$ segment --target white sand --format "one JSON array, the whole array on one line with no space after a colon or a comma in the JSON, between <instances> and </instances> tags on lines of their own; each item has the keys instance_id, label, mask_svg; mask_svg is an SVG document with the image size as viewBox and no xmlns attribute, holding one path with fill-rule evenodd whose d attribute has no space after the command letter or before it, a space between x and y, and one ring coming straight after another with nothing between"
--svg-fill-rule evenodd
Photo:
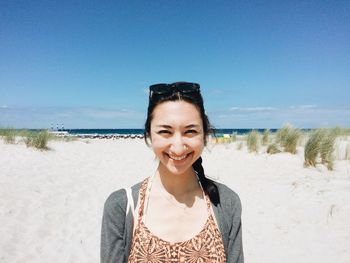
<instances>
[{"instance_id":1,"label":"white sand","mask_svg":"<svg viewBox=\"0 0 350 263\"><path fill-rule=\"evenodd\" d=\"M0 141L0 262L75 262L80 263L99 262L100 226L104 201L111 192L125 186L130 186L153 173L157 164L151 150L147 148L142 140L97 140L66 142L50 142L51 151L43 152L28 148L23 144L7 145ZM333 172L328 171L321 166L317 168L303 168L302 148L298 155L283 153L275 155L259 154L248 154L245 149L239 152L233 144L227 146L223 145L209 146L203 154L204 164L206 173L231 187L240 195L243 207L243 238L246 263L312 262L323 263L329 262L350 263L350 161L337 161Z\"/></svg>"}]
</instances>

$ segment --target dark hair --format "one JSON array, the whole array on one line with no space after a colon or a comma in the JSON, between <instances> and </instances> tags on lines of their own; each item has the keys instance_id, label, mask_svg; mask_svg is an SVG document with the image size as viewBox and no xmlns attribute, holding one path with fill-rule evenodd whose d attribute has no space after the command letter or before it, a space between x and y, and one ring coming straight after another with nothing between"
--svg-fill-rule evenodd
<instances>
[{"instance_id":1,"label":"dark hair","mask_svg":"<svg viewBox=\"0 0 350 263\"><path fill-rule=\"evenodd\" d=\"M144 137L146 144L149 145L147 140L150 136L151 122L153 118L153 112L156 106L164 102L169 101L175 101L182 100L187 102L195 106L199 110L202 121L204 134L204 143L206 146L207 140L207 136L211 133L213 133L213 129L205 112L204 106L203 99L199 91L192 93L184 93L174 90L174 92L168 93L161 95L153 96L149 98L149 103L147 112L147 116L145 124ZM197 174L204 191L209 197L211 201L216 206L220 201L219 195L217 187L212 180L205 177L204 170L202 164L202 158L200 157L191 165ZM187 82L177 82L167 85L175 87Z\"/></svg>"}]
</instances>

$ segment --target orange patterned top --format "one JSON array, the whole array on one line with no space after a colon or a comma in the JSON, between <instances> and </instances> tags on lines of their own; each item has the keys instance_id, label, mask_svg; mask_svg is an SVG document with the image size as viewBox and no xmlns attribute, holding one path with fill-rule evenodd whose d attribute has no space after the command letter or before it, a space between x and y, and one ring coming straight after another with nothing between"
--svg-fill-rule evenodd
<instances>
[{"instance_id":1,"label":"orange patterned top","mask_svg":"<svg viewBox=\"0 0 350 263\"><path fill-rule=\"evenodd\" d=\"M199 233L189 240L181 242L172 243L164 240L152 234L142 220L143 216L145 199L145 195L150 178L146 178L142 184L140 191L140 205L138 213L139 214L138 221L133 238L130 254L128 259L128 263L149 263L180 262L201 263L205 262L216 263L222 263L226 262L225 252L222 238L211 212L211 204L209 199L205 194L204 197L207 204L208 218L203 228Z\"/></svg>"}]
</instances>

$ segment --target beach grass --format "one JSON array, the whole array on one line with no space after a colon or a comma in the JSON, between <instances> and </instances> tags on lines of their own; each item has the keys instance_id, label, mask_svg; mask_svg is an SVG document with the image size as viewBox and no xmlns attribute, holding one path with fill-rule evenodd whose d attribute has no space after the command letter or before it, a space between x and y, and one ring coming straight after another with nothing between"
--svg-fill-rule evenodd
<instances>
[{"instance_id":1,"label":"beach grass","mask_svg":"<svg viewBox=\"0 0 350 263\"><path fill-rule=\"evenodd\" d=\"M319 129L313 132L312 132L308 140L305 145L304 152L304 157L305 161L304 163L306 167L311 166L315 166L316 164L316 158L318 157L320 145L320 142L324 136L325 130Z\"/></svg>"},{"instance_id":2,"label":"beach grass","mask_svg":"<svg viewBox=\"0 0 350 263\"><path fill-rule=\"evenodd\" d=\"M269 144L270 135L270 131L269 129L265 129L262 136L262 145L264 145L264 146Z\"/></svg>"},{"instance_id":3,"label":"beach grass","mask_svg":"<svg viewBox=\"0 0 350 263\"><path fill-rule=\"evenodd\" d=\"M267 149L267 153L269 154L273 154L280 153L281 151L279 148L277 143L273 143L269 145L268 145Z\"/></svg>"},{"instance_id":4,"label":"beach grass","mask_svg":"<svg viewBox=\"0 0 350 263\"><path fill-rule=\"evenodd\" d=\"M323 137L320 143L320 155L322 164L327 164L327 168L330 170L333 170L333 158L332 154L334 150L334 146L336 137L336 133L333 133L335 132L331 130L325 132Z\"/></svg>"},{"instance_id":5,"label":"beach grass","mask_svg":"<svg viewBox=\"0 0 350 263\"><path fill-rule=\"evenodd\" d=\"M296 153L297 149L298 142L301 137L301 132L300 130L295 128L290 125L284 125L281 129L277 131L276 136L276 143L279 143L286 153L287 152L294 154Z\"/></svg>"},{"instance_id":6,"label":"beach grass","mask_svg":"<svg viewBox=\"0 0 350 263\"><path fill-rule=\"evenodd\" d=\"M259 139L260 135L258 131L254 130L252 130L252 131L248 133L247 139L247 143L248 151L251 152L255 152L257 153L259 149Z\"/></svg>"},{"instance_id":7,"label":"beach grass","mask_svg":"<svg viewBox=\"0 0 350 263\"><path fill-rule=\"evenodd\" d=\"M29 131L26 135L24 140L27 147L33 147L40 150L47 150L49 149L47 144L50 139L52 139L52 135L49 134L47 130L41 130L43 131L38 131L32 132L34 131Z\"/></svg>"},{"instance_id":8,"label":"beach grass","mask_svg":"<svg viewBox=\"0 0 350 263\"><path fill-rule=\"evenodd\" d=\"M286 137L283 145L284 149L285 152L289 152L293 154L295 154L297 149L298 142L300 137L300 131L297 129L290 129L290 130Z\"/></svg>"},{"instance_id":9,"label":"beach grass","mask_svg":"<svg viewBox=\"0 0 350 263\"><path fill-rule=\"evenodd\" d=\"M18 142L23 142L25 143L27 147L33 147L37 149L43 150L47 150L49 149L47 145L49 140L52 140L55 136L51 134L46 130L33 130L21 129L5 128L1 128L0 131L0 136L3 137L4 142L8 144L15 144L16 142L16 137L19 137Z\"/></svg>"},{"instance_id":10,"label":"beach grass","mask_svg":"<svg viewBox=\"0 0 350 263\"><path fill-rule=\"evenodd\" d=\"M17 133L15 129L11 128L1 128L0 131L0 136L3 137L4 142L7 144L15 144L16 142L16 137Z\"/></svg>"},{"instance_id":11,"label":"beach grass","mask_svg":"<svg viewBox=\"0 0 350 263\"><path fill-rule=\"evenodd\" d=\"M288 124L283 126L282 127L282 128L278 130L277 131L275 137L275 142L282 145L284 142L286 137L289 132L289 131L292 127L292 126Z\"/></svg>"},{"instance_id":12,"label":"beach grass","mask_svg":"<svg viewBox=\"0 0 350 263\"><path fill-rule=\"evenodd\" d=\"M332 133L337 137L343 137L350 136L350 128L343 128L339 126L335 126L337 127L331 128Z\"/></svg>"},{"instance_id":13,"label":"beach grass","mask_svg":"<svg viewBox=\"0 0 350 263\"><path fill-rule=\"evenodd\" d=\"M338 133L333 131L335 129L318 129L312 133L309 138L305 146L304 152L305 166L315 166L318 156L321 160L321 163L326 165L329 170L333 170L333 156L335 141Z\"/></svg>"}]
</instances>

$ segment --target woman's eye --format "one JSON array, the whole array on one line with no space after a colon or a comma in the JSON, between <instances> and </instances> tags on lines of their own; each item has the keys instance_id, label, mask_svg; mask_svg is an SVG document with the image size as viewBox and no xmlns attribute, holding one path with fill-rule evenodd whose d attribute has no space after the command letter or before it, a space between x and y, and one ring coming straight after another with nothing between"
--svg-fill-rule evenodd
<instances>
[{"instance_id":1,"label":"woman's eye","mask_svg":"<svg viewBox=\"0 0 350 263\"><path fill-rule=\"evenodd\" d=\"M197 133L197 131L195 130L190 130L186 131L186 133Z\"/></svg>"},{"instance_id":2,"label":"woman's eye","mask_svg":"<svg viewBox=\"0 0 350 263\"><path fill-rule=\"evenodd\" d=\"M157 134L168 134L171 132L167 130L161 130L157 132L159 133Z\"/></svg>"}]
</instances>

